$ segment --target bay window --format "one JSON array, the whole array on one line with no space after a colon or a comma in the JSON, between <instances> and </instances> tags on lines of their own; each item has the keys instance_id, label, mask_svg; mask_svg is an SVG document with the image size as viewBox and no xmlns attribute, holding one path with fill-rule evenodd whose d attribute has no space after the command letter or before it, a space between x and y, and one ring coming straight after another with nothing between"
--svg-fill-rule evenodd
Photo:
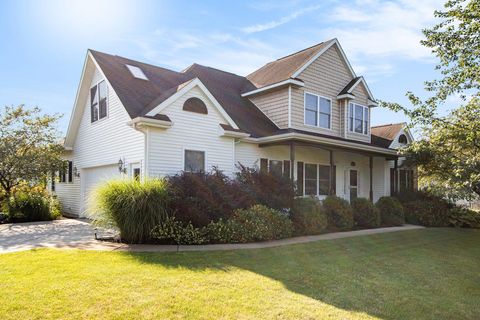
<instances>
[{"instance_id":1,"label":"bay window","mask_svg":"<svg viewBox=\"0 0 480 320\"><path fill-rule=\"evenodd\" d=\"M368 107L353 103L350 103L349 106L348 111L349 127L349 131L362 134L368 134L369 126L369 111Z\"/></svg>"},{"instance_id":2,"label":"bay window","mask_svg":"<svg viewBox=\"0 0 480 320\"><path fill-rule=\"evenodd\" d=\"M322 128L331 129L331 100L314 94L305 93L305 108L304 112L305 124Z\"/></svg>"}]
</instances>

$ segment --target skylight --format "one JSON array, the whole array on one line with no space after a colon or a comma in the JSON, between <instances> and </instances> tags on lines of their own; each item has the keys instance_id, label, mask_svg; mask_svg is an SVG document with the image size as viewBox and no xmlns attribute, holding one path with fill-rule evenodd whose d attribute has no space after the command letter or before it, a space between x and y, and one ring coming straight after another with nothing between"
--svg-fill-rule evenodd
<instances>
[{"instance_id":1,"label":"skylight","mask_svg":"<svg viewBox=\"0 0 480 320\"><path fill-rule=\"evenodd\" d=\"M138 67L130 65L126 65L126 66L134 77L138 79L147 80L149 80L141 69Z\"/></svg>"}]
</instances>

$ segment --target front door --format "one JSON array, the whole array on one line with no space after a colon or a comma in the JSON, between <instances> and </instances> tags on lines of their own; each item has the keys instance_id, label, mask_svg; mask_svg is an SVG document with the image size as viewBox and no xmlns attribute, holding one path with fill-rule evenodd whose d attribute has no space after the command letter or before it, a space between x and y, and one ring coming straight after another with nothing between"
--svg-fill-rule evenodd
<instances>
[{"instance_id":1,"label":"front door","mask_svg":"<svg viewBox=\"0 0 480 320\"><path fill-rule=\"evenodd\" d=\"M358 171L356 170L350 170L349 177L349 179L350 201L358 197Z\"/></svg>"}]
</instances>

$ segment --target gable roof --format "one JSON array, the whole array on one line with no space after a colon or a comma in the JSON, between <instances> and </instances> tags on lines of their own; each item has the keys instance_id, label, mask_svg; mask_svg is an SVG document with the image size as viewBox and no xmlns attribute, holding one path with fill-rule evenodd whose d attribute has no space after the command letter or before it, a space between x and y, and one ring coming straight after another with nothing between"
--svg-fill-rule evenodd
<instances>
[{"instance_id":1,"label":"gable roof","mask_svg":"<svg viewBox=\"0 0 480 320\"><path fill-rule=\"evenodd\" d=\"M353 95L353 90L359 85L357 84L363 83L365 89L366 89L368 96L369 99L373 102L375 101L373 95L366 82L363 76L359 76L354 78L342 89L338 95L338 97L340 97L344 95Z\"/></svg>"},{"instance_id":2,"label":"gable roof","mask_svg":"<svg viewBox=\"0 0 480 320\"><path fill-rule=\"evenodd\" d=\"M336 42L336 38L326 41L310 47L268 63L259 69L248 75L246 78L252 82L257 88L265 86L286 80L292 77L300 68L306 64L320 52Z\"/></svg>"},{"instance_id":3,"label":"gable roof","mask_svg":"<svg viewBox=\"0 0 480 320\"><path fill-rule=\"evenodd\" d=\"M395 124L388 124L376 126L371 126L371 131L372 143L388 148L391 144L398 134L406 125L405 123L397 123Z\"/></svg>"},{"instance_id":4,"label":"gable roof","mask_svg":"<svg viewBox=\"0 0 480 320\"><path fill-rule=\"evenodd\" d=\"M90 50L92 55L116 93L132 119L140 116L144 116L193 81L198 78L201 82L225 111L227 115L234 122L229 124L238 126L242 130L249 133L254 137L269 135L279 128L251 102L246 98L241 97L241 92L256 88L244 77L212 68L194 64L182 72L178 72L159 67L118 56ZM125 65L139 66L149 80L138 79L133 76Z\"/></svg>"}]
</instances>

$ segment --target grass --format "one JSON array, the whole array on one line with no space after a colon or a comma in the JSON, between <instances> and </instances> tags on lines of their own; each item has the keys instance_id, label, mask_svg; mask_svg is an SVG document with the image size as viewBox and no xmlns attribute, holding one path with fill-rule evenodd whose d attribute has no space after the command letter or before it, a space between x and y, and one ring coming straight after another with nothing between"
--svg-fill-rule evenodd
<instances>
[{"instance_id":1,"label":"grass","mask_svg":"<svg viewBox=\"0 0 480 320\"><path fill-rule=\"evenodd\" d=\"M0 319L137 319L141 318L162 319L319 319L329 318L358 319L480 319L480 230L442 229L424 229L326 241L268 249L221 252L160 253L145 253L39 250L0 255Z\"/></svg>"}]
</instances>

